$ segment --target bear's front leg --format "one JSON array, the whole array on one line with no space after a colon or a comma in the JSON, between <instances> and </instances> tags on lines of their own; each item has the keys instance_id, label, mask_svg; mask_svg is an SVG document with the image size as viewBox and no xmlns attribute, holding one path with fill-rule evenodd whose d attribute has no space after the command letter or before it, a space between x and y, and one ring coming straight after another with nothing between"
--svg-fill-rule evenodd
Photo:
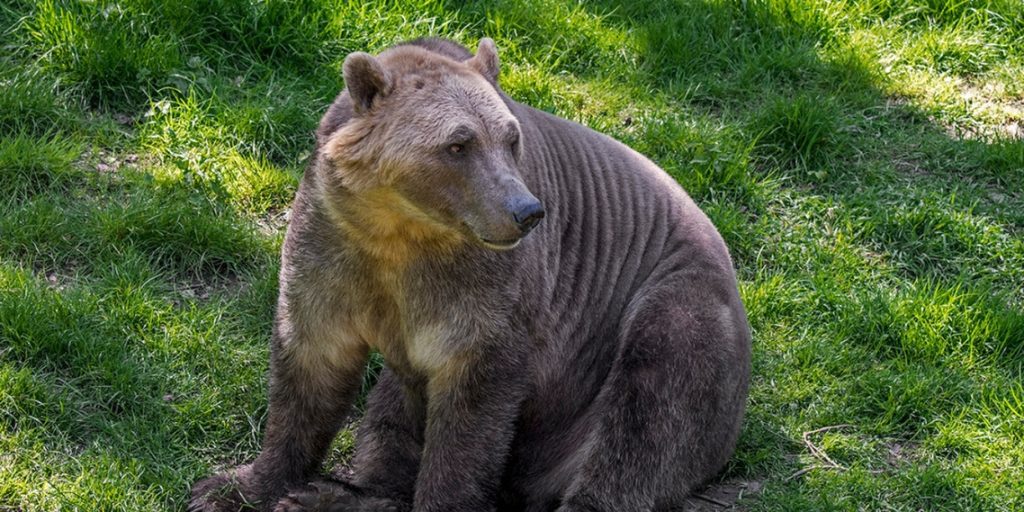
<instances>
[{"instance_id":1,"label":"bear's front leg","mask_svg":"<svg viewBox=\"0 0 1024 512\"><path fill-rule=\"evenodd\" d=\"M261 453L254 462L198 482L193 487L189 511L204 511L269 510L290 487L307 482L319 469L329 444L340 428L359 390L368 348L343 335L344 331L329 321L305 322L298 311L293 316L279 314L271 349L271 369L268 416Z\"/></svg>"},{"instance_id":2,"label":"bear's front leg","mask_svg":"<svg viewBox=\"0 0 1024 512\"><path fill-rule=\"evenodd\" d=\"M423 445L422 438L425 420L425 399L421 398L421 391L417 386L407 387L393 371L385 366L367 400L366 412L359 422L354 455L349 472L347 463L336 468L338 475L331 480L313 482L310 486L293 490L280 502L274 512L325 511L358 512L406 512L412 508L413 496Z\"/></svg>"},{"instance_id":3,"label":"bear's front leg","mask_svg":"<svg viewBox=\"0 0 1024 512\"><path fill-rule=\"evenodd\" d=\"M520 347L507 345L479 351L476 357L459 360L431 376L427 390L428 404L423 453L416 484L414 506L415 512L486 512L495 510L496 495L514 432L514 425L524 393L526 374Z\"/></svg>"}]
</instances>

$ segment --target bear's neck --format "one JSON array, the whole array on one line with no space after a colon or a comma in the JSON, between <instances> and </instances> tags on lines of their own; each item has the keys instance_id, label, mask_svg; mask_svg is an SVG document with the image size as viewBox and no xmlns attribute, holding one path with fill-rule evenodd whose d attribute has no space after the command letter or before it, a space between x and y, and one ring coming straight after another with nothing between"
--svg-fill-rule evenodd
<instances>
[{"instance_id":1,"label":"bear's neck","mask_svg":"<svg viewBox=\"0 0 1024 512\"><path fill-rule=\"evenodd\" d=\"M384 266L404 267L414 259L451 256L466 240L462 234L417 208L393 189L389 187L380 187L357 193L345 191L338 197L328 197L325 206L333 224L339 228L346 240L367 257Z\"/></svg>"}]
</instances>

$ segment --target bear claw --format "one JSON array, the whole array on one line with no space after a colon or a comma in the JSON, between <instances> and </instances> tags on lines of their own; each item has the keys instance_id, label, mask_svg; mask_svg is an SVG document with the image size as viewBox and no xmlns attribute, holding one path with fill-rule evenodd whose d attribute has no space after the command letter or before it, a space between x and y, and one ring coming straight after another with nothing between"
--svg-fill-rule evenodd
<instances>
[{"instance_id":1,"label":"bear claw","mask_svg":"<svg viewBox=\"0 0 1024 512\"><path fill-rule=\"evenodd\" d=\"M190 500L187 508L187 512L220 512L241 510L245 507L252 507L252 503L246 499L243 489L245 480L248 476L248 466L243 466L201 480L192 487Z\"/></svg>"}]
</instances>

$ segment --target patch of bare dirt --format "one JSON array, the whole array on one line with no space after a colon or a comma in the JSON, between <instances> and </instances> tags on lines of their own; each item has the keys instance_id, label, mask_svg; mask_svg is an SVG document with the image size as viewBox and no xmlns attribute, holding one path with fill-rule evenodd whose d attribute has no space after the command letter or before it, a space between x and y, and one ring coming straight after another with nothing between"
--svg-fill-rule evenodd
<instances>
[{"instance_id":1,"label":"patch of bare dirt","mask_svg":"<svg viewBox=\"0 0 1024 512\"><path fill-rule=\"evenodd\" d=\"M891 441L886 444L887 453L886 460L889 465L893 467L897 467L907 462L912 461L917 458L918 444L907 441Z\"/></svg>"},{"instance_id":2,"label":"patch of bare dirt","mask_svg":"<svg viewBox=\"0 0 1024 512\"><path fill-rule=\"evenodd\" d=\"M262 235L267 236L273 236L283 232L287 226L291 213L291 207L283 210L272 210L268 212L256 219L257 228Z\"/></svg>"},{"instance_id":3,"label":"patch of bare dirt","mask_svg":"<svg viewBox=\"0 0 1024 512\"><path fill-rule=\"evenodd\" d=\"M78 262L73 260L63 262L59 265L38 263L32 266L32 272L35 277L42 280L50 289L61 292L75 285L80 271Z\"/></svg>"},{"instance_id":4,"label":"patch of bare dirt","mask_svg":"<svg viewBox=\"0 0 1024 512\"><path fill-rule=\"evenodd\" d=\"M58 291L62 291L66 288L67 284L53 271L48 271L45 276L47 283L50 287Z\"/></svg>"},{"instance_id":5,"label":"patch of bare dirt","mask_svg":"<svg viewBox=\"0 0 1024 512\"><path fill-rule=\"evenodd\" d=\"M174 285L174 289L177 293L177 297L172 298L173 303L177 308L187 303L197 302L202 303L210 299L211 295L224 295L235 296L245 292L250 284L232 272L224 276L213 277L206 279L193 278L184 282L179 282Z\"/></svg>"},{"instance_id":6,"label":"patch of bare dirt","mask_svg":"<svg viewBox=\"0 0 1024 512\"><path fill-rule=\"evenodd\" d=\"M111 175L118 173L123 168L136 168L141 164L139 155L134 153L121 154L102 149L96 151L89 149L84 152L79 159L79 165L87 169L91 169L100 174Z\"/></svg>"},{"instance_id":7,"label":"patch of bare dirt","mask_svg":"<svg viewBox=\"0 0 1024 512\"><path fill-rule=\"evenodd\" d=\"M970 110L977 113L984 121L976 126L944 126L949 137L968 139L1024 139L1024 98L1009 96L1002 83L974 83L965 80L960 82L958 88L963 99L970 106Z\"/></svg>"}]
</instances>

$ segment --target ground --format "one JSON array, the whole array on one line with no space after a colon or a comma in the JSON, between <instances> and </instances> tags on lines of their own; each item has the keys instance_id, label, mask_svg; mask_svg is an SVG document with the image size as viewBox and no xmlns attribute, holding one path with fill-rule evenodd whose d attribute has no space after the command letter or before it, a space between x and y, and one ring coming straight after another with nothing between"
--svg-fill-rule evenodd
<instances>
[{"instance_id":1,"label":"ground","mask_svg":"<svg viewBox=\"0 0 1024 512\"><path fill-rule=\"evenodd\" d=\"M516 99L611 134L651 157L684 185L719 227L731 248L754 333L754 372L748 417L736 455L719 481L695 499L695 507L760 510L1017 510L1024 508L1024 119L1024 4L1016 0L663 0L647 2L520 0L469 2L418 0L408 2L145 0L16 0L0 5L0 461L0 510L182 510L192 481L255 456L266 409L267 342L276 290L277 257L291 198L310 152L315 123L342 84L340 63L351 50L374 51L416 36L442 34L474 47L480 36L494 37L502 53L504 89ZM352 435L345 431L332 450L332 461L346 459Z\"/></svg>"}]
</instances>

